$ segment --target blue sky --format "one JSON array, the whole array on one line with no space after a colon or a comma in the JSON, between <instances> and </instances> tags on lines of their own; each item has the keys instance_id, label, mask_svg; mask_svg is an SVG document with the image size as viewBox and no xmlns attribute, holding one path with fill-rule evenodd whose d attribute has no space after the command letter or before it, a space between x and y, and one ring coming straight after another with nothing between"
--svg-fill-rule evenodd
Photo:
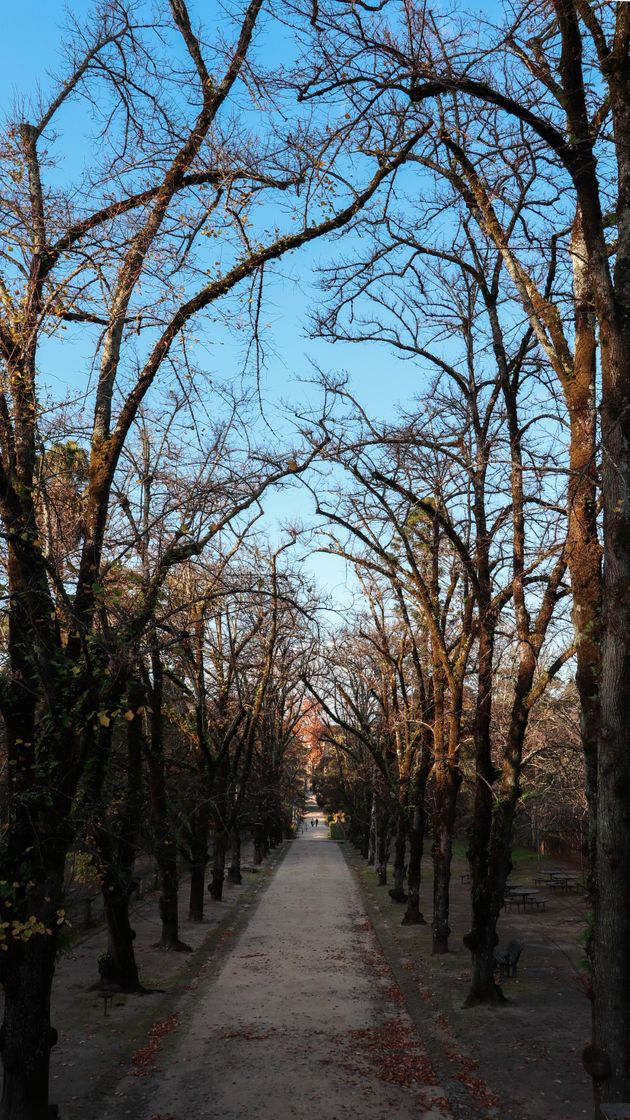
<instances>
[{"instance_id":1,"label":"blue sky","mask_svg":"<svg viewBox=\"0 0 630 1120\"><path fill-rule=\"evenodd\" d=\"M351 386L368 412L375 417L393 418L398 403L404 404L423 389L422 371L412 364L399 362L384 346L335 345L307 339L308 312L318 297L313 275L317 265L326 258L331 249L319 243L279 263L270 290L264 320L269 323L270 355L263 390L265 398L270 402L272 422L277 431L281 421L272 415L282 400L301 399L307 391L296 383L312 376L312 362L329 371L345 371L351 376ZM5 13L0 59L0 104L9 112L15 97L34 95L39 83L46 89L49 80L45 72L59 72L63 66L59 51L66 6L57 0L23 0L22 5L11 5L10 17ZM271 519L294 518L308 511L307 494L296 489L293 497L285 492L269 499L267 504ZM45 374L62 390L73 363L58 345L41 356ZM238 367L239 347L223 338L219 345L209 347L208 359L222 375L230 377L230 369ZM336 586L343 577L342 565L332 560L323 559L314 562L314 571L323 585ZM69 9L77 18L85 17L93 6L85 0L70 0ZM495 2L473 6L489 15L496 7Z\"/></svg>"},{"instance_id":2,"label":"blue sky","mask_svg":"<svg viewBox=\"0 0 630 1120\"><path fill-rule=\"evenodd\" d=\"M353 346L334 346L305 338L307 313L316 300L315 269L330 253L322 244L314 244L279 263L271 285L266 313L274 357L271 362L269 388L272 395L284 395L291 381L312 375L307 355L326 368L343 368L357 376L362 399L369 409L391 415L398 399L403 401L418 388L417 376L408 367L388 358L385 348L363 348L360 356ZM0 74L0 105L4 114L20 96L35 94L38 86L49 88L49 73L63 73L63 61L59 52L67 5L58 0L26 0L19 6L11 6L11 15L3 21ZM76 18L86 14L94 6L86 0L73 0L67 7ZM220 367L224 362L223 348L216 362ZM397 372L392 382L393 367Z\"/></svg>"},{"instance_id":3,"label":"blue sky","mask_svg":"<svg viewBox=\"0 0 630 1120\"><path fill-rule=\"evenodd\" d=\"M276 269L265 314L273 353L267 388L276 397L287 395L289 385L296 379L311 376L310 357L324 368L346 370L353 374L366 407L378 414L393 416L397 399L403 401L419 388L417 373L388 355L385 348L363 348L359 356L356 346L335 346L306 338L308 313L317 297L314 273L317 265L327 259L330 249L320 243L303 250L280 262ZM39 84L45 91L51 82L46 73L63 73L63 63L59 51L66 6L58 0L24 0L23 5L12 5L10 18L5 16L0 54L0 104L4 114L16 100L35 93ZM71 0L67 7L76 16L87 15L94 6L87 0ZM217 369L225 365L225 351L222 346L217 356Z\"/></svg>"},{"instance_id":4,"label":"blue sky","mask_svg":"<svg viewBox=\"0 0 630 1120\"><path fill-rule=\"evenodd\" d=\"M0 101L5 106L12 91L19 91L32 86L39 75L54 67L54 53L60 38L60 29L64 26L66 9L78 16L88 13L94 5L86 0L29 0L9 4L5 1L2 25L2 42L0 48ZM502 8L499 0L470 0L470 4L457 4L459 8L474 11L491 18ZM191 10L211 9L216 0L192 0ZM442 5L437 0L431 7L438 8Z\"/></svg>"}]
</instances>

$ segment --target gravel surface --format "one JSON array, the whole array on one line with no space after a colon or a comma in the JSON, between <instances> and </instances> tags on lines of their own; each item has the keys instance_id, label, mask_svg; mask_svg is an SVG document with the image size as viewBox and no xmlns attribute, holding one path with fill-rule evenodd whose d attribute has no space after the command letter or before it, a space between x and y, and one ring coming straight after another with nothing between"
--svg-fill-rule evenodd
<instances>
[{"instance_id":1,"label":"gravel surface","mask_svg":"<svg viewBox=\"0 0 630 1120\"><path fill-rule=\"evenodd\" d=\"M202 968L191 993L174 1008L175 1018L164 1019L153 1066L150 1040L140 1067L121 1080L98 1115L98 1120L116 1120L123 1115L145 1120L283 1120L299 1116L325 1115L328 1120L383 1120L392 1115L401 1120L451 1120L444 1095L365 916L359 892L337 844L331 841L321 822L318 829L309 827L292 844L244 929L223 939L224 959L218 970Z\"/></svg>"}]
</instances>

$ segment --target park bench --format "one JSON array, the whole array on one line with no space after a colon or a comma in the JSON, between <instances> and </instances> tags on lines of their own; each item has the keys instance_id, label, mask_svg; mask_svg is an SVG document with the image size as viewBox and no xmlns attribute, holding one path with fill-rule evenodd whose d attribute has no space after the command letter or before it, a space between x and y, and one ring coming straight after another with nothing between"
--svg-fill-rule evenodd
<instances>
[{"instance_id":1,"label":"park bench","mask_svg":"<svg viewBox=\"0 0 630 1120\"><path fill-rule=\"evenodd\" d=\"M568 892L572 889L573 883L569 876L559 877L561 876L556 876L545 884L546 888L553 891Z\"/></svg>"},{"instance_id":2,"label":"park bench","mask_svg":"<svg viewBox=\"0 0 630 1120\"><path fill-rule=\"evenodd\" d=\"M93 904L101 897L98 895L89 897L88 896L76 898L70 897L66 906L66 914L69 924L75 929L79 930L89 928L95 924L95 919L92 909Z\"/></svg>"},{"instance_id":3,"label":"park bench","mask_svg":"<svg viewBox=\"0 0 630 1120\"><path fill-rule=\"evenodd\" d=\"M143 899L146 895L159 889L160 885L160 880L159 873L152 869L146 869L146 871L138 876L134 881L133 890L133 897L139 899Z\"/></svg>"},{"instance_id":4,"label":"park bench","mask_svg":"<svg viewBox=\"0 0 630 1120\"><path fill-rule=\"evenodd\" d=\"M524 905L524 911L529 906L532 910L535 906L536 910L542 909L544 912L546 908L546 904L549 900L545 897L536 897L529 899L525 900Z\"/></svg>"},{"instance_id":5,"label":"park bench","mask_svg":"<svg viewBox=\"0 0 630 1120\"><path fill-rule=\"evenodd\" d=\"M547 875L539 875L534 879L536 886L543 886L551 890L556 890L567 891L569 887L570 876L563 877L555 876L551 878Z\"/></svg>"},{"instance_id":6,"label":"park bench","mask_svg":"<svg viewBox=\"0 0 630 1120\"><path fill-rule=\"evenodd\" d=\"M578 893L582 893L586 892L586 888L580 877L568 871L565 872L557 870L552 871L541 871L535 879L535 884L554 891L569 892L574 890Z\"/></svg>"},{"instance_id":7,"label":"park bench","mask_svg":"<svg viewBox=\"0 0 630 1120\"><path fill-rule=\"evenodd\" d=\"M523 892L511 892L505 895L504 906L511 911L515 906L518 911L522 908L524 913L528 909L545 910L548 899L533 892L521 891Z\"/></svg>"},{"instance_id":8,"label":"park bench","mask_svg":"<svg viewBox=\"0 0 630 1120\"><path fill-rule=\"evenodd\" d=\"M568 890L575 890L576 894L583 896L588 896L588 889L581 877L572 874L568 876Z\"/></svg>"},{"instance_id":9,"label":"park bench","mask_svg":"<svg viewBox=\"0 0 630 1120\"><path fill-rule=\"evenodd\" d=\"M514 977L516 973L518 962L525 946L519 942L514 940L509 942L505 949L495 954L495 964L499 971L499 976L501 980L504 976L510 977Z\"/></svg>"},{"instance_id":10,"label":"park bench","mask_svg":"<svg viewBox=\"0 0 630 1120\"><path fill-rule=\"evenodd\" d=\"M108 1006L112 1008L114 995L118 992L118 988L103 988L98 993L98 998L103 1001L104 1016L108 1016Z\"/></svg>"},{"instance_id":11,"label":"park bench","mask_svg":"<svg viewBox=\"0 0 630 1120\"><path fill-rule=\"evenodd\" d=\"M630 1103L602 1103L600 1107L601 1110L602 1120L630 1120Z\"/></svg>"}]
</instances>

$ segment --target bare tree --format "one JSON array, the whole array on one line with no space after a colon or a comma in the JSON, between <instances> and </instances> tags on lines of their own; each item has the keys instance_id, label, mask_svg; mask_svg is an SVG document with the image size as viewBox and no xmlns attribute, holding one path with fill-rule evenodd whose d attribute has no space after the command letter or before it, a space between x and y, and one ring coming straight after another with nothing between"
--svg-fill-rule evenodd
<instances>
[{"instance_id":1,"label":"bare tree","mask_svg":"<svg viewBox=\"0 0 630 1120\"><path fill-rule=\"evenodd\" d=\"M172 0L154 13L114 0L101 7L95 24L73 27L66 74L48 101L23 108L9 126L3 142L0 190L3 236L3 271L0 281L0 357L4 376L0 407L0 511L6 542L10 593L7 662L0 698L9 752L8 821L3 835L2 878L19 885L4 902L8 933L1 966L6 995L3 1032L4 1087L0 1114L15 1120L47 1116L49 1050L56 1037L49 1024L49 1000L60 916L65 856L71 838L70 810L81 773L96 749L99 714L116 708L127 675L124 647L132 648L149 620L165 574L172 565L198 553L217 528L212 524L197 536L184 521L174 529L144 600L127 620L115 648L101 641L99 595L114 487L128 435L148 394L157 402L171 383L191 385L196 375L194 325L217 300L249 281L259 292L264 269L280 256L344 225L402 162L410 141L363 156L358 179L350 174L348 139L306 114L290 133L284 121L293 94L277 71L272 82L254 63L251 46L263 3L250 0L237 23L213 33L194 30L185 0ZM75 570L61 572L49 547L38 470L42 392L39 370L42 347L65 330L64 354L93 353L86 366L87 406L93 413L80 432L87 473ZM64 112L71 102L98 123L75 181L57 186L50 167L77 138L65 129ZM271 198L281 200L283 229L267 229L264 214ZM257 495L246 484L236 505L250 505ZM284 456L277 477L300 461ZM17 935L22 923L35 934L27 939ZM259 139L249 126L259 112Z\"/></svg>"},{"instance_id":2,"label":"bare tree","mask_svg":"<svg viewBox=\"0 0 630 1120\"><path fill-rule=\"evenodd\" d=\"M435 141L453 155L471 200L491 225L516 289L567 399L574 433L572 494L576 510L567 560L572 566L580 663L579 677L591 802L597 787L593 878L593 1042L584 1053L585 1065L593 1077L596 1115L602 1100L628 1101L630 1077L625 1059L630 1035L630 966L624 949L629 937L630 910L623 870L630 847L630 827L619 806L629 781L625 739L630 707L629 524L630 460L628 430L630 297L628 265L630 163L625 139L630 117L630 11L627 5L575 0L553 0L549 3L506 5L501 26L437 15L420 5L405 2L388 24L385 14L359 10L348 20L346 10L334 4L317 7L322 47L312 77L303 84L303 97L345 87L352 112L378 106L380 128L388 111L398 120L418 107L435 109ZM528 270L520 268L513 235L506 239L502 218L503 191L490 174L492 197L472 183L479 153L495 158L498 147L509 152L523 139L529 150L537 183L544 175L549 188L529 215L560 220L552 236L531 242L553 277L563 228L569 228L575 276L571 329L575 332L575 355L567 353L562 321L544 286L531 285ZM604 574L601 625L601 673L598 669L599 572L592 470L595 343L601 364L601 418ZM616 236L608 243L610 226L616 226Z\"/></svg>"},{"instance_id":3,"label":"bare tree","mask_svg":"<svg viewBox=\"0 0 630 1120\"><path fill-rule=\"evenodd\" d=\"M464 222L460 238L450 249L433 250L434 266L410 229L394 238L390 227L382 251L364 264L354 262L333 273L330 287L336 297L323 329L354 341L382 340L440 371L431 406L409 417L407 426L380 430L364 416L362 433L335 446L335 452L370 498L355 502L350 513L329 508L318 493L318 510L368 547L364 562L393 570L431 637L433 654L436 856L444 848L444 860L436 860L434 922L436 951L447 943L449 854L457 789L463 696L474 648L477 680L473 722L476 762L476 807L470 835L473 923L467 939L476 963L469 1003L502 998L492 978L496 929L510 867L510 846L529 711L575 650L570 640L544 657L558 603L567 596L565 545L552 522L561 511L554 481L562 476L555 453L536 450L535 424L556 424L554 405L540 381L540 361L532 349L530 328L517 333L500 307L502 258L493 252L485 255ZM519 654L515 664L513 706L499 770L492 738L492 703L498 619L515 628ZM405 563L402 569L388 537L392 530ZM432 547L416 530L433 525ZM533 393L538 416L520 403ZM439 345L449 332L449 354ZM450 573L443 586L434 572ZM433 573L422 549L433 557ZM452 613L461 601L461 619ZM447 777L440 786L440 766ZM456 348L452 332L462 341Z\"/></svg>"}]
</instances>

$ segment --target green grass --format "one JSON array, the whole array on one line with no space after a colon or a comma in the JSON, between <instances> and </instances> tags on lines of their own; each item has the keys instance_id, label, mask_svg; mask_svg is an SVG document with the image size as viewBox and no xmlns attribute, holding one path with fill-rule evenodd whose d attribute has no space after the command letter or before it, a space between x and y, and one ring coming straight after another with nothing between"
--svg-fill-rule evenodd
<instances>
[{"instance_id":1,"label":"green grass","mask_svg":"<svg viewBox=\"0 0 630 1120\"><path fill-rule=\"evenodd\" d=\"M512 861L516 870L517 865L532 862L538 863L538 859L536 851L532 849L516 847L512 849ZM453 859L456 861L463 861L467 866L467 842L463 840L453 840ZM560 857L541 856L540 859L541 866L558 859ZM430 854L430 844L427 853Z\"/></svg>"}]
</instances>

